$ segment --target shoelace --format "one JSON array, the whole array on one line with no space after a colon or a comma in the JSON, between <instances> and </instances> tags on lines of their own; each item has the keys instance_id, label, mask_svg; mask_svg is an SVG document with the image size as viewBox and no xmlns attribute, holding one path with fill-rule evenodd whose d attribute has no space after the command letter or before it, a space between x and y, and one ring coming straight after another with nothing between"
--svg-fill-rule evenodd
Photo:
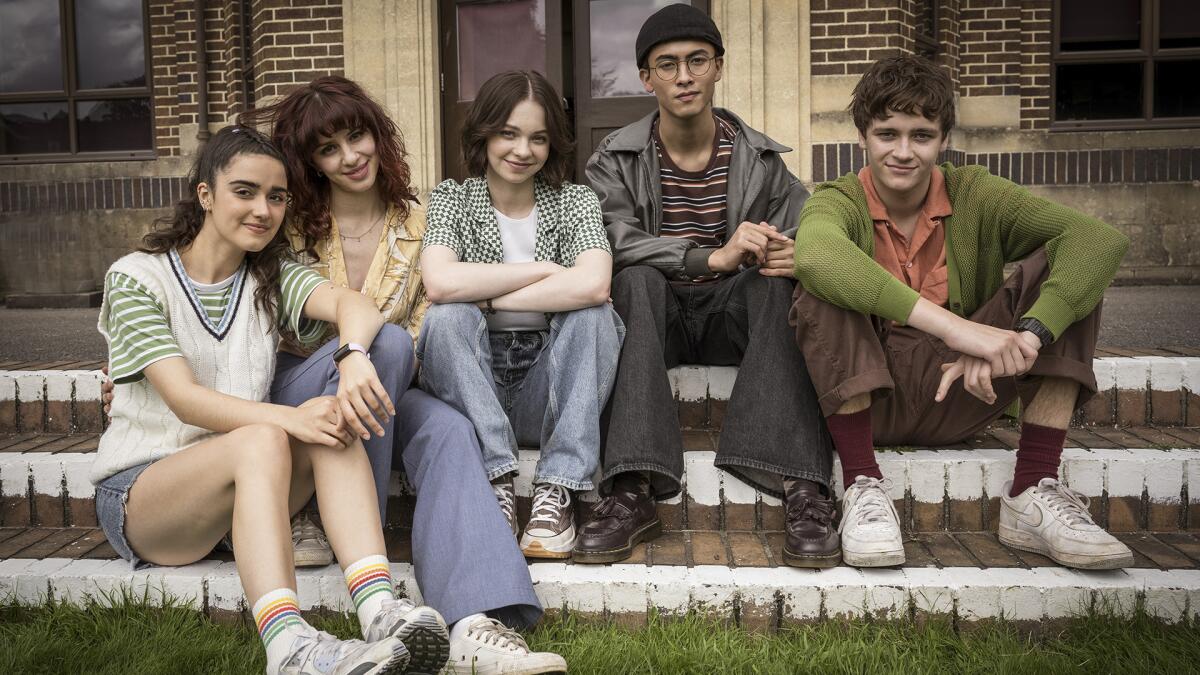
<instances>
[{"instance_id":1,"label":"shoelace","mask_svg":"<svg viewBox=\"0 0 1200 675\"><path fill-rule=\"evenodd\" d=\"M528 645L520 634L514 630L505 626L497 620L489 617L485 617L476 621L468 629L468 635L475 636L483 643L511 651L529 651Z\"/></svg>"},{"instance_id":2,"label":"shoelace","mask_svg":"<svg viewBox=\"0 0 1200 675\"><path fill-rule=\"evenodd\" d=\"M393 612L405 614L415 608L415 604L406 598L396 598L394 599L386 599L382 602L380 610L380 615L388 614Z\"/></svg>"},{"instance_id":3,"label":"shoelace","mask_svg":"<svg viewBox=\"0 0 1200 675\"><path fill-rule=\"evenodd\" d=\"M798 521L806 519L812 520L827 526L835 516L835 510L831 502L827 500L815 500L806 497L792 505L787 511L787 517L789 521Z\"/></svg>"},{"instance_id":4,"label":"shoelace","mask_svg":"<svg viewBox=\"0 0 1200 675\"><path fill-rule=\"evenodd\" d=\"M1037 492L1044 497L1046 504L1071 526L1080 524L1095 525L1088 510L1090 499L1078 492L1071 489L1057 481L1045 481L1037 487Z\"/></svg>"},{"instance_id":5,"label":"shoelace","mask_svg":"<svg viewBox=\"0 0 1200 675\"><path fill-rule=\"evenodd\" d=\"M551 484L537 484L535 491L534 500L532 505L530 522L539 521L555 524L559 521L561 511L570 505L571 500L569 491L565 487Z\"/></svg>"},{"instance_id":6,"label":"shoelace","mask_svg":"<svg viewBox=\"0 0 1200 675\"><path fill-rule=\"evenodd\" d=\"M339 639L327 632L310 629L312 632L307 645L303 646L295 652L285 665L290 666L299 666L307 661L331 663L337 659L338 653L343 645Z\"/></svg>"},{"instance_id":7,"label":"shoelace","mask_svg":"<svg viewBox=\"0 0 1200 675\"><path fill-rule=\"evenodd\" d=\"M292 539L297 542L308 540L313 540L320 541L324 540L324 534L306 515L301 514L293 521L292 530Z\"/></svg>"},{"instance_id":8,"label":"shoelace","mask_svg":"<svg viewBox=\"0 0 1200 675\"><path fill-rule=\"evenodd\" d=\"M854 483L850 489L859 489L859 494L852 507L847 509L846 517L842 521L839 528L839 532L843 531L852 514L854 514L858 525L885 521L894 508L886 493L892 486L890 479L865 478Z\"/></svg>"},{"instance_id":9,"label":"shoelace","mask_svg":"<svg viewBox=\"0 0 1200 675\"><path fill-rule=\"evenodd\" d=\"M511 484L503 483L505 484L493 484L492 489L507 520L512 521L515 510L515 499L513 490Z\"/></svg>"}]
</instances>

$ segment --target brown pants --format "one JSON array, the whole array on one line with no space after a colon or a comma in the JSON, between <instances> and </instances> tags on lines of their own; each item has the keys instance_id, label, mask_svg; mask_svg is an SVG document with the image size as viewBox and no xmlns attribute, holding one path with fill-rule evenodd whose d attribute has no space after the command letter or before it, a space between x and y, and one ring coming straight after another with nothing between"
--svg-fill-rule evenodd
<instances>
[{"instance_id":1,"label":"brown pants","mask_svg":"<svg viewBox=\"0 0 1200 675\"><path fill-rule=\"evenodd\" d=\"M989 405L966 391L958 380L940 404L933 400L943 374L940 366L960 357L939 339L915 329L832 305L797 286L789 316L825 416L833 415L847 400L871 391L873 432L876 445L945 445L967 439L1001 415L1018 396L1027 406L1045 377L1060 377L1080 384L1077 408L1097 392L1092 363L1100 322L1100 306L1068 328L1054 343L1042 349L1031 370L1019 377L1000 378L992 381L997 403ZM999 290L969 318L974 322L1010 329L1036 300L1049 271L1043 249L1023 260Z\"/></svg>"}]
</instances>

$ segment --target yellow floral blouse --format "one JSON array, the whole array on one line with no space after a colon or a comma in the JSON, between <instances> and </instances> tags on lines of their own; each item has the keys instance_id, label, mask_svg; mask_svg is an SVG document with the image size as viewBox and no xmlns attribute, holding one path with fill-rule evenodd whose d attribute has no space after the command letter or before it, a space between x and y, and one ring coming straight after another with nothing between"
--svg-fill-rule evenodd
<instances>
[{"instance_id":1,"label":"yellow floral blouse","mask_svg":"<svg viewBox=\"0 0 1200 675\"><path fill-rule=\"evenodd\" d=\"M429 304L421 278L419 263L419 257L426 228L426 216L424 207L413 204L407 220L401 221L399 208L392 205L385 216L385 228L360 292L372 298L387 320L407 330L415 341ZM294 228L289 229L288 235L298 260L335 284L344 287L350 287L336 219L331 217L331 235L315 245L316 258L305 253L303 235ZM308 355L334 335L332 325L326 335L309 347L299 346L292 335L285 338L287 351Z\"/></svg>"}]
</instances>

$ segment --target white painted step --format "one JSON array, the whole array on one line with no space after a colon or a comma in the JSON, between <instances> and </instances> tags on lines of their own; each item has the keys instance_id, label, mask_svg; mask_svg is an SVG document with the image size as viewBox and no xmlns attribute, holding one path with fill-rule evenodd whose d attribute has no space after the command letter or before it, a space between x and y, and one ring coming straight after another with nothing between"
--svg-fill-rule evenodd
<instances>
[{"instance_id":1,"label":"white painted step","mask_svg":"<svg viewBox=\"0 0 1200 675\"><path fill-rule=\"evenodd\" d=\"M1089 497L1146 497L1155 504L1180 504L1182 495L1187 494L1189 503L1200 503L1200 449L1098 449L1066 448L1063 453L1060 473L1065 483ZM1003 483L1011 478L1016 452L1004 449L936 450L877 453L884 475L893 480L892 497L901 500L908 494L919 503L939 503L945 500L972 500L999 496ZM53 454L33 453L0 453L0 497L44 496L91 499L95 492L87 476L94 455L69 453ZM780 501L753 488L714 466L715 453L710 451L685 451L685 493L665 502L676 505L686 498L699 505L756 504L780 505ZM521 450L519 458L520 473L514 485L519 496L532 496L531 476L539 455L537 450ZM392 495L411 494L400 473L393 473ZM835 460L833 475L836 493L841 494L840 468ZM593 501L598 498L594 492L582 495L582 500Z\"/></svg>"},{"instance_id":2,"label":"white painted step","mask_svg":"<svg viewBox=\"0 0 1200 675\"><path fill-rule=\"evenodd\" d=\"M1200 570L1127 570L1088 572L1054 568L1019 569L925 568L862 570L845 567L823 570L625 565L595 566L537 563L529 566L537 594L544 606L591 615L642 615L653 607L668 615L702 610L723 617L775 616L785 621L867 617L903 619L914 613L952 615L963 621L997 618L1024 621L1066 618L1097 610L1127 617L1141 605L1151 615L1169 623L1194 620L1200 615ZM159 604L166 595L203 611L243 611L246 605L234 562L205 561L189 566L132 572L128 563L120 560L11 559L0 561L0 598L33 605L49 599L79 605L90 597L103 600L126 589ZM353 609L338 566L298 572L300 609L349 612ZM392 563L392 574L401 593L420 601L411 565Z\"/></svg>"}]
</instances>

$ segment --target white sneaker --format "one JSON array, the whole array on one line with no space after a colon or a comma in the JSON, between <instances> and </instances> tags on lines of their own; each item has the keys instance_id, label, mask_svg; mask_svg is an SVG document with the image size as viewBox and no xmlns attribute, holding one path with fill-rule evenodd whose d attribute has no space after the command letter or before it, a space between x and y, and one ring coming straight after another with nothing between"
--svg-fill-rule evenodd
<instances>
[{"instance_id":1,"label":"white sneaker","mask_svg":"<svg viewBox=\"0 0 1200 675\"><path fill-rule=\"evenodd\" d=\"M569 558L575 545L576 533L573 502L570 490L562 486L545 483L535 484L535 491L532 504L531 515L520 541L520 547L525 557L557 559Z\"/></svg>"},{"instance_id":2,"label":"white sneaker","mask_svg":"<svg viewBox=\"0 0 1200 675\"><path fill-rule=\"evenodd\" d=\"M560 655L548 652L532 652L520 634L489 617L481 617L473 621L462 636L450 641L450 661L442 673L469 675L535 675L544 673L568 671L566 661Z\"/></svg>"},{"instance_id":3,"label":"white sneaker","mask_svg":"<svg viewBox=\"0 0 1200 675\"><path fill-rule=\"evenodd\" d=\"M844 514L840 527L843 560L848 565L855 567L878 567L899 565L906 562L898 516L888 492L892 486L890 479L878 479L861 475L856 477L855 482L847 488L843 498L842 510Z\"/></svg>"},{"instance_id":4,"label":"white sneaker","mask_svg":"<svg viewBox=\"0 0 1200 675\"><path fill-rule=\"evenodd\" d=\"M294 562L295 567L322 567L333 563L334 556L325 534L316 524L311 521L305 512L301 511L293 517L291 524Z\"/></svg>"},{"instance_id":5,"label":"white sneaker","mask_svg":"<svg viewBox=\"0 0 1200 675\"><path fill-rule=\"evenodd\" d=\"M510 479L508 482L493 483L492 488L502 512L515 538L519 535L519 531L517 523L515 500L515 493L513 484Z\"/></svg>"},{"instance_id":6,"label":"white sneaker","mask_svg":"<svg viewBox=\"0 0 1200 675\"><path fill-rule=\"evenodd\" d=\"M1114 569L1132 566L1134 562L1132 551L1124 544L1094 523L1088 509L1089 499L1052 478L1042 478L1036 486L1028 488L1015 498L1010 498L1011 481L1004 485L998 531L1000 541L1008 546L1045 555L1063 566L1082 569Z\"/></svg>"},{"instance_id":7,"label":"white sneaker","mask_svg":"<svg viewBox=\"0 0 1200 675\"><path fill-rule=\"evenodd\" d=\"M396 637L402 641L410 654L410 661L406 673L436 674L446 665L449 654L449 640L447 628L441 615L429 606L417 606L408 598L383 600L381 609L364 632L366 642L374 642L390 637Z\"/></svg>"},{"instance_id":8,"label":"white sneaker","mask_svg":"<svg viewBox=\"0 0 1200 675\"><path fill-rule=\"evenodd\" d=\"M274 671L268 663L267 675L375 675L403 673L409 662L409 654L401 639L392 637L370 643L357 640L340 640L330 634L316 630L309 626L305 625L291 628L274 639L286 639L290 636L293 641L287 657Z\"/></svg>"}]
</instances>

